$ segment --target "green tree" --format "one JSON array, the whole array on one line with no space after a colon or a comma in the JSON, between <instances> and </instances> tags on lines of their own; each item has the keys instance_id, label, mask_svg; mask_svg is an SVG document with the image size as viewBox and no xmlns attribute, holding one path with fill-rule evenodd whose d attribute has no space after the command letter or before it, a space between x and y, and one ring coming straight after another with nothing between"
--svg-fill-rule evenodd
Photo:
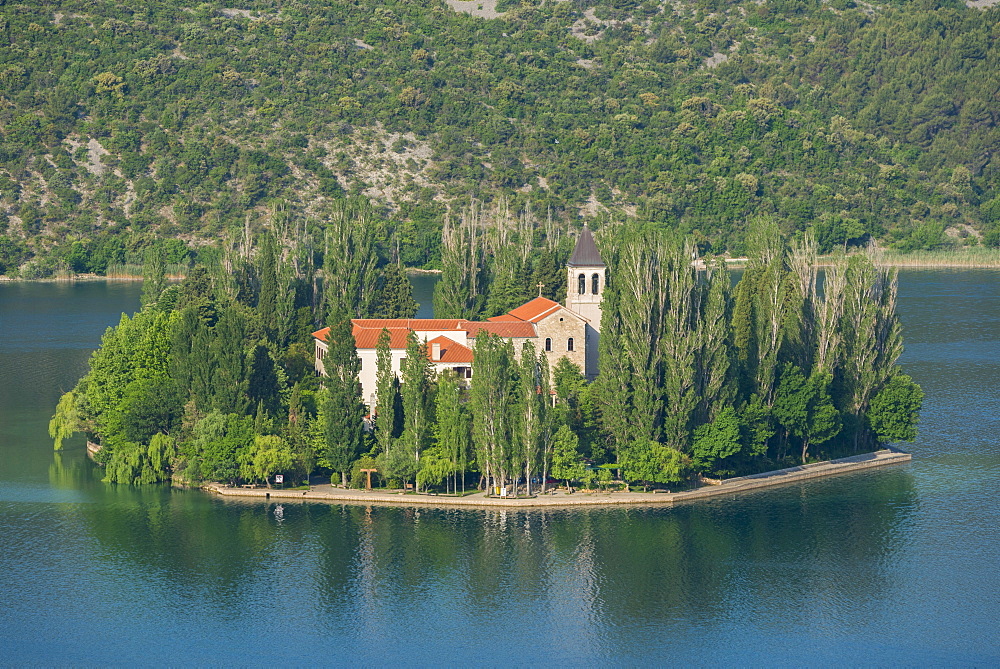
<instances>
[{"instance_id":1,"label":"green tree","mask_svg":"<svg viewBox=\"0 0 1000 669\"><path fill-rule=\"evenodd\" d=\"M375 313L378 297L379 275L378 262L379 258L375 243L374 223L369 207L355 207L340 203L334 211L327 225L324 252L323 277L323 292L327 322L344 317L370 317Z\"/></svg>"},{"instance_id":2,"label":"green tree","mask_svg":"<svg viewBox=\"0 0 1000 669\"><path fill-rule=\"evenodd\" d=\"M376 362L377 366L376 377L375 426L375 436L380 452L384 455L388 454L398 431L396 406L398 401L398 380L392 366L391 337L388 329L382 329L376 344Z\"/></svg>"},{"instance_id":3,"label":"green tree","mask_svg":"<svg viewBox=\"0 0 1000 669\"><path fill-rule=\"evenodd\" d=\"M63 441L70 437L81 429L79 410L77 403L77 394L73 391L68 391L61 396L56 408L55 413L49 423L49 435L54 441L54 450L62 450Z\"/></svg>"},{"instance_id":4,"label":"green tree","mask_svg":"<svg viewBox=\"0 0 1000 669\"><path fill-rule=\"evenodd\" d=\"M832 378L830 374L819 373L807 378L797 366L787 363L782 369L773 408L774 415L786 430L786 435L796 435L801 441L801 459L804 465L807 459L808 449L811 444L821 444L836 436L842 426L840 414L833 403L828 390Z\"/></svg>"},{"instance_id":5,"label":"green tree","mask_svg":"<svg viewBox=\"0 0 1000 669\"><path fill-rule=\"evenodd\" d=\"M214 365L211 381L211 394L213 407L223 413L245 414L249 411L250 403L248 392L248 368L246 350L246 336L247 328L246 319L239 304L231 304L221 310L219 319L213 330L211 345L211 353Z\"/></svg>"},{"instance_id":6,"label":"green tree","mask_svg":"<svg viewBox=\"0 0 1000 669\"><path fill-rule=\"evenodd\" d=\"M250 447L254 439L253 418L234 414L225 415L216 410L207 414L193 426L193 439L183 450L187 465L184 477L191 480L226 481L233 485L239 477L239 454Z\"/></svg>"},{"instance_id":7,"label":"green tree","mask_svg":"<svg viewBox=\"0 0 1000 669\"><path fill-rule=\"evenodd\" d=\"M378 318L412 318L416 313L419 305L415 302L412 292L412 285L400 266L394 263L390 263L383 267L380 289L374 309L374 316Z\"/></svg>"},{"instance_id":8,"label":"green tree","mask_svg":"<svg viewBox=\"0 0 1000 669\"><path fill-rule=\"evenodd\" d=\"M682 453L675 449L650 440L641 440L630 444L622 451L620 462L623 477L628 481L646 483L669 483L680 481L685 464L685 459Z\"/></svg>"},{"instance_id":9,"label":"green tree","mask_svg":"<svg viewBox=\"0 0 1000 669\"><path fill-rule=\"evenodd\" d=\"M143 268L143 286L141 298L142 307L154 306L167 285L166 272L166 260L164 250L161 245L153 245L146 250Z\"/></svg>"},{"instance_id":10,"label":"green tree","mask_svg":"<svg viewBox=\"0 0 1000 669\"><path fill-rule=\"evenodd\" d=\"M568 489L572 480L582 480L586 473L582 454L579 451L579 440L577 436L568 425L563 424L556 431L553 437L552 474L555 478L565 480Z\"/></svg>"},{"instance_id":11,"label":"green tree","mask_svg":"<svg viewBox=\"0 0 1000 669\"><path fill-rule=\"evenodd\" d=\"M288 443L283 438L273 435L258 435L254 437L252 444L240 453L238 459L240 466L240 476L246 480L263 480L270 489L271 479L274 474L288 471L294 463L294 454Z\"/></svg>"},{"instance_id":12,"label":"green tree","mask_svg":"<svg viewBox=\"0 0 1000 669\"><path fill-rule=\"evenodd\" d=\"M886 385L895 370L895 363L902 351L902 340L899 321L895 309L897 293L897 275L896 270L876 265L866 254L858 254L851 257L846 270L844 307L840 325L841 338L843 343L843 382L846 411L854 420L855 449L867 440L864 417L875 394Z\"/></svg>"},{"instance_id":13,"label":"green tree","mask_svg":"<svg viewBox=\"0 0 1000 669\"><path fill-rule=\"evenodd\" d=\"M520 467L516 457L520 437L516 431L519 424L519 388L517 367L511 342L484 331L477 335L473 363L475 371L470 384L470 408L473 418L473 433L478 465L488 484L494 487L503 487L512 481L515 474Z\"/></svg>"},{"instance_id":14,"label":"green tree","mask_svg":"<svg viewBox=\"0 0 1000 669\"><path fill-rule=\"evenodd\" d=\"M549 412L551 401L549 387L547 359L543 353L537 356L533 344L526 342L522 345L519 374L520 390L521 427L517 430L521 433L520 456L528 492L531 495L531 480L538 468L544 473L547 469L544 462L551 427Z\"/></svg>"},{"instance_id":15,"label":"green tree","mask_svg":"<svg viewBox=\"0 0 1000 669\"><path fill-rule=\"evenodd\" d=\"M701 425L695 429L694 434L692 465L699 471L710 471L717 467L720 462L740 452L743 446L740 421L736 411L731 407L727 407L719 411L714 421Z\"/></svg>"},{"instance_id":16,"label":"green tree","mask_svg":"<svg viewBox=\"0 0 1000 669\"><path fill-rule=\"evenodd\" d=\"M117 444L106 465L105 481L118 484L139 485L161 482L170 479L171 466L176 450L173 438L163 434L157 434L146 444L125 441Z\"/></svg>"},{"instance_id":17,"label":"green tree","mask_svg":"<svg viewBox=\"0 0 1000 669\"><path fill-rule=\"evenodd\" d=\"M897 372L871 401L867 417L873 431L880 442L911 442L917 438L917 426L924 396L922 388L907 375Z\"/></svg>"},{"instance_id":18,"label":"green tree","mask_svg":"<svg viewBox=\"0 0 1000 669\"><path fill-rule=\"evenodd\" d=\"M323 465L341 474L342 480L346 483L346 475L351 463L362 449L363 436L364 405L361 398L359 381L360 361L356 353L351 321L344 318L332 324L327 339L328 349L322 360L325 370L324 389L321 394L319 421L322 427L324 441L319 453Z\"/></svg>"},{"instance_id":19,"label":"green tree","mask_svg":"<svg viewBox=\"0 0 1000 669\"><path fill-rule=\"evenodd\" d=\"M270 417L277 415L280 403L280 393L283 389L282 385L280 368L274 360L268 346L263 343L259 343L251 350L247 384L247 393L250 401L253 405L262 407Z\"/></svg>"},{"instance_id":20,"label":"green tree","mask_svg":"<svg viewBox=\"0 0 1000 669\"><path fill-rule=\"evenodd\" d=\"M416 484L418 489L426 489L430 486L437 485L446 482L447 478L456 470L456 463L448 457L438 447L434 446L425 450L421 458L416 475Z\"/></svg>"},{"instance_id":21,"label":"green tree","mask_svg":"<svg viewBox=\"0 0 1000 669\"><path fill-rule=\"evenodd\" d=\"M435 418L433 430L436 445L445 458L453 464L452 474L455 478L452 485L452 490L458 492L458 478L461 478L464 493L464 482L471 442L472 422L464 402L462 386L462 382L453 371L445 371L439 376L437 392L435 398Z\"/></svg>"},{"instance_id":22,"label":"green tree","mask_svg":"<svg viewBox=\"0 0 1000 669\"><path fill-rule=\"evenodd\" d=\"M415 469L419 463L421 453L428 445L432 429L433 407L432 367L426 351L426 343L420 341L415 333L411 331L407 339L406 357L401 364L401 391L404 423L400 443L413 457Z\"/></svg>"}]
</instances>

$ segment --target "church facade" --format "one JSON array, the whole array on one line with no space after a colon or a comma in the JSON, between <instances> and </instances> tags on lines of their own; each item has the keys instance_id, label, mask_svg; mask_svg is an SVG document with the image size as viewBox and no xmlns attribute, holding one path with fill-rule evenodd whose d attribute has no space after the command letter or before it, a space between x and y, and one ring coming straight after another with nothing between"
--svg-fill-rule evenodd
<instances>
[{"instance_id":1,"label":"church facade","mask_svg":"<svg viewBox=\"0 0 1000 669\"><path fill-rule=\"evenodd\" d=\"M458 319L351 319L357 353L361 363L360 379L363 400L371 407L376 403L376 345L383 328L389 332L393 371L399 375L409 333L414 332L425 346L426 354L436 374L449 368L464 378L471 378L473 371L473 350L476 338L486 332L510 339L518 356L524 342L531 341L537 351L544 351L551 369L563 356L577 364L590 381L597 376L601 309L607 269L597 249L589 228L584 227L567 266L567 304L563 305L540 296L505 314L482 321ZM322 357L326 354L328 327L314 333L316 370L323 374Z\"/></svg>"}]
</instances>

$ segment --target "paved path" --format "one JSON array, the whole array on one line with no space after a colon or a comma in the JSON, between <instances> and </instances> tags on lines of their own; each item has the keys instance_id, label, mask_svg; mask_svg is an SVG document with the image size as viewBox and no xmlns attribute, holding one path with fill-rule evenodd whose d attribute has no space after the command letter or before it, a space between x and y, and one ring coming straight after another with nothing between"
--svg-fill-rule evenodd
<instances>
[{"instance_id":1,"label":"paved path","mask_svg":"<svg viewBox=\"0 0 1000 669\"><path fill-rule=\"evenodd\" d=\"M881 451L727 480L721 484L704 486L697 489L674 493L647 493L633 492L591 493L579 492L571 494L562 491L525 499L504 499L489 497L480 492L460 498L427 494L413 494L347 489L325 485L314 486L309 491L235 488L216 483L205 485L204 489L225 496L272 499L377 505L494 507L519 508L627 505L667 505L699 499L732 494L821 477L909 461L912 456L908 453L889 450Z\"/></svg>"}]
</instances>

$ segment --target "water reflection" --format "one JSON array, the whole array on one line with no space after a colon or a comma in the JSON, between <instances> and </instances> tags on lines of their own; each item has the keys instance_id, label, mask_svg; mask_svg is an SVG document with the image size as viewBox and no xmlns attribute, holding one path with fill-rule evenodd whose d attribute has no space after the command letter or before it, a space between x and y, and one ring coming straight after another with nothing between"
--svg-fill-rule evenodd
<instances>
[{"instance_id":1,"label":"water reflection","mask_svg":"<svg viewBox=\"0 0 1000 669\"><path fill-rule=\"evenodd\" d=\"M606 509L535 511L429 509L251 502L207 498L196 492L154 487L125 490L108 486L101 503L78 509L101 550L147 575L164 577L175 589L233 612L263 606L295 611L299 623L312 634L337 633L359 653L385 653L420 629L434 640L475 634L477 643L542 645L552 657L566 660L619 656L623 648L637 654L671 645L665 633L690 635L695 629L720 631L735 622L775 633L807 626L814 632L867 624L871 604L887 599L900 584L892 569L897 556L906 546L917 498L912 475L905 468L852 476L738 498L666 509ZM483 640L481 626L488 626L497 638Z\"/></svg>"}]
</instances>

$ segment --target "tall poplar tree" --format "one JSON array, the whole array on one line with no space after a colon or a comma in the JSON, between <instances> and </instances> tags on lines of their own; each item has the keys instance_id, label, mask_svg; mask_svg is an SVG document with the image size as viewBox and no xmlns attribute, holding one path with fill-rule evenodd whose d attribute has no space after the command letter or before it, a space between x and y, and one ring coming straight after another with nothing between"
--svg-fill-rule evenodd
<instances>
[{"instance_id":1,"label":"tall poplar tree","mask_svg":"<svg viewBox=\"0 0 1000 669\"><path fill-rule=\"evenodd\" d=\"M332 322L333 317L347 314L351 317L364 318L373 316L377 305L379 280L381 275L378 265L379 258L375 242L374 222L366 209L358 210L342 204L332 215L326 229L323 271L323 292L327 322Z\"/></svg>"},{"instance_id":2,"label":"tall poplar tree","mask_svg":"<svg viewBox=\"0 0 1000 669\"><path fill-rule=\"evenodd\" d=\"M444 457L451 463L453 480L451 489L457 493L459 477L462 482L463 491L471 441L471 418L463 400L462 382L454 372L446 371L439 375L437 393L435 399L435 420L433 430L435 442Z\"/></svg>"},{"instance_id":3,"label":"tall poplar tree","mask_svg":"<svg viewBox=\"0 0 1000 669\"><path fill-rule=\"evenodd\" d=\"M696 394L699 398L698 423L712 422L721 410L732 405L735 398L732 369L732 349L730 331L730 276L723 261L714 261L706 269L706 282L699 325L698 376L696 380Z\"/></svg>"},{"instance_id":4,"label":"tall poplar tree","mask_svg":"<svg viewBox=\"0 0 1000 669\"><path fill-rule=\"evenodd\" d=\"M470 383L470 407L473 417L473 432L478 464L489 486L507 486L519 465L514 456L519 438L516 432L518 426L519 394L517 366L511 341L486 332L477 335L474 351L474 363L475 372Z\"/></svg>"},{"instance_id":5,"label":"tall poplar tree","mask_svg":"<svg viewBox=\"0 0 1000 669\"><path fill-rule=\"evenodd\" d=\"M519 431L521 435L520 456L527 487L527 493L531 495L531 479L539 469L546 469L543 462L546 452L546 443L549 439L550 421L550 400L547 360L544 354L537 355L533 343L526 341L522 346L519 372L521 424Z\"/></svg>"},{"instance_id":6,"label":"tall poplar tree","mask_svg":"<svg viewBox=\"0 0 1000 669\"><path fill-rule=\"evenodd\" d=\"M661 358L663 365L663 443L679 451L688 451L691 424L698 402L698 354L702 343L701 332L702 289L692 261L692 248L686 244L683 248L677 243L663 246L659 271L667 274L664 278L666 286L665 301L655 306L662 314L663 330L659 337L662 351Z\"/></svg>"},{"instance_id":7,"label":"tall poplar tree","mask_svg":"<svg viewBox=\"0 0 1000 669\"><path fill-rule=\"evenodd\" d=\"M897 294L897 270L876 265L868 254L853 255L847 266L844 309L841 324L844 352L843 376L846 408L855 424L855 449L869 439L863 418L873 397L884 387L895 373L895 363L902 351L902 341L899 321L895 310Z\"/></svg>"},{"instance_id":8,"label":"tall poplar tree","mask_svg":"<svg viewBox=\"0 0 1000 669\"><path fill-rule=\"evenodd\" d=\"M257 312L261 319L261 327L269 341L276 341L278 329L277 316L278 296L279 292L277 263L278 259L278 252L275 238L271 232L265 232L261 237L257 254L255 271L258 285L256 306Z\"/></svg>"},{"instance_id":9,"label":"tall poplar tree","mask_svg":"<svg viewBox=\"0 0 1000 669\"><path fill-rule=\"evenodd\" d=\"M396 422L396 407L398 391L398 379L392 367L392 353L390 347L391 338L388 329L382 329L376 344L376 373L375 436L380 452L387 457L398 429Z\"/></svg>"},{"instance_id":10,"label":"tall poplar tree","mask_svg":"<svg viewBox=\"0 0 1000 669\"><path fill-rule=\"evenodd\" d=\"M666 274L660 270L666 246L661 236L651 239L638 229L627 228L616 231L615 242L609 249L615 271L610 277L604 293L600 350L599 400L604 418L604 425L619 461L625 449L641 440L660 440L663 416L663 355L665 350L661 343L663 332L663 306L667 300Z\"/></svg>"},{"instance_id":11,"label":"tall poplar tree","mask_svg":"<svg viewBox=\"0 0 1000 669\"><path fill-rule=\"evenodd\" d=\"M147 249L144 255L143 272L143 282L141 298L141 306L146 307L155 305L161 294L167 286L166 269L166 257L162 245L153 245Z\"/></svg>"},{"instance_id":12,"label":"tall poplar tree","mask_svg":"<svg viewBox=\"0 0 1000 669\"><path fill-rule=\"evenodd\" d=\"M458 224L446 217L442 233L442 274L434 290L434 314L440 318L476 318L483 306L485 298L483 294L485 253L480 222L481 213L476 202L462 213Z\"/></svg>"},{"instance_id":13,"label":"tall poplar tree","mask_svg":"<svg viewBox=\"0 0 1000 669\"><path fill-rule=\"evenodd\" d=\"M418 465L421 453L427 446L431 435L432 419L432 368L426 352L426 344L419 339L415 333L410 331L407 341L406 357L401 364L401 390L404 426L400 440L401 444L412 457L414 472Z\"/></svg>"}]
</instances>

